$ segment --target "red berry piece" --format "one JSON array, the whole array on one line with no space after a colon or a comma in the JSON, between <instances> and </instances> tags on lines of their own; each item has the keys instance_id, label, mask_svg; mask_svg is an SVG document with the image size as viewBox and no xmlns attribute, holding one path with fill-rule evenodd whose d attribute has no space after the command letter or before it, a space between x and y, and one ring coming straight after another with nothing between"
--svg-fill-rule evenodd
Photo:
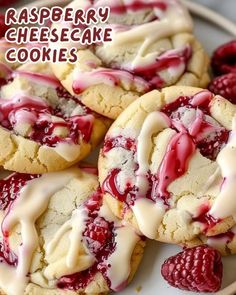
<instances>
[{"instance_id":1,"label":"red berry piece","mask_svg":"<svg viewBox=\"0 0 236 295\"><path fill-rule=\"evenodd\" d=\"M220 253L214 249L210 247L206 246L198 246L193 248L184 250L184 251L166 260L162 266L161 273L165 280L172 286L180 289L185 290L196 292L215 292L219 290L221 286L222 279L223 267Z\"/></svg>"},{"instance_id":2,"label":"red berry piece","mask_svg":"<svg viewBox=\"0 0 236 295\"><path fill-rule=\"evenodd\" d=\"M4 37L6 32L10 27L9 26L5 24L5 18L4 14L0 14L0 38Z\"/></svg>"},{"instance_id":3,"label":"red berry piece","mask_svg":"<svg viewBox=\"0 0 236 295\"><path fill-rule=\"evenodd\" d=\"M222 96L227 99L231 102L235 104L236 104L236 73L231 73L216 78L211 82L209 86L209 90L215 94L221 95Z\"/></svg>"},{"instance_id":4,"label":"red berry piece","mask_svg":"<svg viewBox=\"0 0 236 295\"><path fill-rule=\"evenodd\" d=\"M220 75L228 73L236 73L236 40L235 40L221 46L215 51L213 55L211 65L212 63L212 68L214 72L216 75Z\"/></svg>"},{"instance_id":5,"label":"red berry piece","mask_svg":"<svg viewBox=\"0 0 236 295\"><path fill-rule=\"evenodd\" d=\"M29 181L39 177L41 175L33 175L27 174L15 173L4 179L0 180L0 210L7 210L12 203L16 200L20 191L26 184Z\"/></svg>"},{"instance_id":6,"label":"red berry piece","mask_svg":"<svg viewBox=\"0 0 236 295\"><path fill-rule=\"evenodd\" d=\"M87 238L89 249L95 254L101 249L112 236L112 233L110 229L109 224L106 220L100 217L96 217L92 222L87 225L87 228L83 235Z\"/></svg>"}]
</instances>

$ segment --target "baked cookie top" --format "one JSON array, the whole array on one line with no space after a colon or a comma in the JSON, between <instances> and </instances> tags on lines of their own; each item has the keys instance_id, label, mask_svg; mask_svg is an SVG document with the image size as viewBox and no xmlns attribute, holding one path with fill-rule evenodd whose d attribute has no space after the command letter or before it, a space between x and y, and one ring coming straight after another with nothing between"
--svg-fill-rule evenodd
<instances>
[{"instance_id":1,"label":"baked cookie top","mask_svg":"<svg viewBox=\"0 0 236 295\"><path fill-rule=\"evenodd\" d=\"M75 64L59 63L52 64L53 71L65 87L71 94L79 96L82 102L95 111L106 116L114 119L132 102L141 95L153 89L160 88L176 84L206 87L209 80L207 72L208 68L208 58L202 47L192 34L193 27L191 18L186 8L178 0L126 1L98 0L94 1L84 0L75 0L68 6L87 10L92 7L110 7L111 14L108 23L113 29L113 41L98 45L82 46L76 42L71 43L49 44L52 48L69 46L78 48L78 60ZM65 25L57 24L53 26L59 32Z\"/></svg>"},{"instance_id":2,"label":"baked cookie top","mask_svg":"<svg viewBox=\"0 0 236 295\"><path fill-rule=\"evenodd\" d=\"M98 185L96 169L72 167L62 172L57 172L40 175L32 175L15 173L0 182L1 191L0 200L1 223L0 240L0 288L6 295L41 294L99 294L106 294L111 290L116 291L124 288L133 275L142 257L144 242L132 227L117 220L106 205L102 203L102 195Z\"/></svg>"},{"instance_id":3,"label":"baked cookie top","mask_svg":"<svg viewBox=\"0 0 236 295\"><path fill-rule=\"evenodd\" d=\"M233 201L235 188L235 154L236 149L235 124L236 106L220 96L215 96L207 90L198 88L173 86L160 91L153 91L143 96L127 108L117 119L107 134L103 148L100 154L99 165L99 174L101 187L111 208L116 215L129 221L142 231L144 235L150 238L172 243L185 243L192 240L200 234L208 236L214 236L226 232L235 224L236 208Z\"/></svg>"},{"instance_id":4,"label":"baked cookie top","mask_svg":"<svg viewBox=\"0 0 236 295\"><path fill-rule=\"evenodd\" d=\"M0 91L0 164L6 169L19 172L34 173L41 173L52 171L60 170L72 165L89 154L91 148L97 145L103 137L110 123L109 120L93 112L82 104L78 99L70 95L62 86L52 73L48 64L27 64L18 68L15 72L7 66L1 63L0 67L4 73L4 77Z\"/></svg>"}]
</instances>

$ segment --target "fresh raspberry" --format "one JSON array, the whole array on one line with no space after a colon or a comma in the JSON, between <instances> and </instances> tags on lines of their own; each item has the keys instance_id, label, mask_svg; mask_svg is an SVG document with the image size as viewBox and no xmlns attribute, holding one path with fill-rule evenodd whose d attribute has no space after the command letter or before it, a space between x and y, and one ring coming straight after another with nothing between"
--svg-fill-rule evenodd
<instances>
[{"instance_id":1,"label":"fresh raspberry","mask_svg":"<svg viewBox=\"0 0 236 295\"><path fill-rule=\"evenodd\" d=\"M236 73L231 73L229 74L223 75L214 79L210 84L209 86L209 90L215 94L218 94L229 100L231 102L235 104L236 104Z\"/></svg>"},{"instance_id":2,"label":"fresh raspberry","mask_svg":"<svg viewBox=\"0 0 236 295\"><path fill-rule=\"evenodd\" d=\"M110 229L109 223L104 219L100 217L96 217L91 223L88 223L87 228L84 233L85 238L86 237L88 244L88 246L93 253L96 254L106 243L112 237L112 233Z\"/></svg>"},{"instance_id":3,"label":"fresh raspberry","mask_svg":"<svg viewBox=\"0 0 236 295\"><path fill-rule=\"evenodd\" d=\"M184 250L184 251L166 260L162 266L161 273L165 280L172 286L180 289L185 290L196 292L215 292L219 290L221 286L223 270L223 267L220 253L214 249L207 246L198 246L193 248Z\"/></svg>"},{"instance_id":4,"label":"fresh raspberry","mask_svg":"<svg viewBox=\"0 0 236 295\"><path fill-rule=\"evenodd\" d=\"M41 175L33 175L27 174L15 173L11 175L8 178L0 180L0 210L7 210L11 204L16 199L18 195L20 190L24 187L27 182L34 179L35 178L37 178Z\"/></svg>"},{"instance_id":5,"label":"fresh raspberry","mask_svg":"<svg viewBox=\"0 0 236 295\"><path fill-rule=\"evenodd\" d=\"M216 75L220 75L228 73L236 73L236 40L235 40L221 46L215 51L213 55L211 65L212 63L212 68L214 72Z\"/></svg>"},{"instance_id":6,"label":"fresh raspberry","mask_svg":"<svg viewBox=\"0 0 236 295\"><path fill-rule=\"evenodd\" d=\"M4 37L6 32L10 27L11 26L6 25L5 22L5 18L4 14L0 14L0 38Z\"/></svg>"}]
</instances>

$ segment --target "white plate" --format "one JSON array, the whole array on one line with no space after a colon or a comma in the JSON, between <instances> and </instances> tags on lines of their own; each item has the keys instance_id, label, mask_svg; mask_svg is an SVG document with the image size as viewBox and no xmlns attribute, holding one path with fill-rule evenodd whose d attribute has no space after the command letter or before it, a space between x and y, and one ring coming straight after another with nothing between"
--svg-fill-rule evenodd
<instances>
[{"instance_id":1,"label":"white plate","mask_svg":"<svg viewBox=\"0 0 236 295\"><path fill-rule=\"evenodd\" d=\"M162 278L160 272L161 266L165 259L182 250L179 247L172 245L157 243L159 242L149 241L146 249L143 260L137 273L132 283L122 292L118 293L118 295L162 295L195 294L197 293L186 292L170 287ZM205 20L194 15L195 27L195 33L204 46L208 53L211 55L214 49L218 46L234 38L232 34L236 35L236 26L225 19L216 15L215 13L198 5L192 4L188 4L194 12L203 16ZM231 256L223 258L224 268L223 288L227 286L236 280L236 256ZM48 6L64 4L69 0L57 1L59 0L41 0L29 5L30 6ZM95 153L88 158L94 163ZM137 288L141 288L140 292L137 292ZM227 291L224 295L230 295Z\"/></svg>"}]
</instances>

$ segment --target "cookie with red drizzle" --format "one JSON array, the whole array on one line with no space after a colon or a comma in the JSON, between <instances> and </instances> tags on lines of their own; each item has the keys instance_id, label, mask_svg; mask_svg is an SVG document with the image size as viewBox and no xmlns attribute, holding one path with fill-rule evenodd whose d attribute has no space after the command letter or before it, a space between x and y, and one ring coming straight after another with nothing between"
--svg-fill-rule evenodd
<instances>
[{"instance_id":1,"label":"cookie with red drizzle","mask_svg":"<svg viewBox=\"0 0 236 295\"><path fill-rule=\"evenodd\" d=\"M170 243L186 244L201 235L214 236L225 233L235 224L233 209L230 209L231 200L223 214L219 214L219 205L224 195L229 198L227 186L234 186L228 181L235 176L227 176L228 166L231 160L220 160L229 149L228 145L232 145L233 115L222 119L218 110L219 105L224 106L230 103L222 97L216 96L207 90L191 87L173 86L160 91L153 91L143 96L124 111L115 122L107 133L99 161L99 175L101 187L107 201L115 215L130 222L149 238ZM222 122L228 119L232 121L228 125Z\"/></svg>"},{"instance_id":2,"label":"cookie with red drizzle","mask_svg":"<svg viewBox=\"0 0 236 295\"><path fill-rule=\"evenodd\" d=\"M48 64L42 64L27 64L14 71L4 64L0 64L0 68L4 71L4 76L2 80L0 92L0 136L1 140L0 147L0 164L6 169L20 172L35 173L41 173L60 170L70 166L87 156L90 152L102 139L109 125L109 120L93 112L82 104L79 99L69 94L62 86L52 73Z\"/></svg>"},{"instance_id":3,"label":"cookie with red drizzle","mask_svg":"<svg viewBox=\"0 0 236 295\"><path fill-rule=\"evenodd\" d=\"M10 295L17 294L22 295L35 293L40 294L47 289L57 292L70 290L72 294L84 293L101 294L107 294L111 291L119 291L124 288L131 279L137 268L142 256L145 243L143 238L136 233L135 229L117 219L112 213L106 204L103 204L103 198L94 169L73 167L61 172L55 172L42 175L35 175L15 173L0 181L1 192L0 197L1 222L0 239L0 293ZM15 283L9 282L9 274ZM39 279L44 278L43 282Z\"/></svg>"},{"instance_id":4,"label":"cookie with red drizzle","mask_svg":"<svg viewBox=\"0 0 236 295\"><path fill-rule=\"evenodd\" d=\"M67 90L74 96L79 96L84 104L93 110L109 118L114 119L131 103L141 95L153 89L158 89L176 84L181 85L192 85L202 87L206 87L209 81L208 68L208 58L202 47L192 33L193 26L191 18L186 8L177 0L155 0L147 1L141 0L123 1L101 0L74 0L68 7L76 9L82 8L86 11L91 8L104 7L110 7L110 16L106 24L113 29L112 41L96 44L92 44L85 47L78 43L70 44L78 47L78 60L74 65L54 63L52 67L55 74ZM54 24L53 28L60 31L65 24ZM62 42L58 46L64 47L69 45ZM74 24L68 24L72 28L79 26ZM88 27L79 25L82 31ZM56 44L52 43L48 45L54 48Z\"/></svg>"}]
</instances>

